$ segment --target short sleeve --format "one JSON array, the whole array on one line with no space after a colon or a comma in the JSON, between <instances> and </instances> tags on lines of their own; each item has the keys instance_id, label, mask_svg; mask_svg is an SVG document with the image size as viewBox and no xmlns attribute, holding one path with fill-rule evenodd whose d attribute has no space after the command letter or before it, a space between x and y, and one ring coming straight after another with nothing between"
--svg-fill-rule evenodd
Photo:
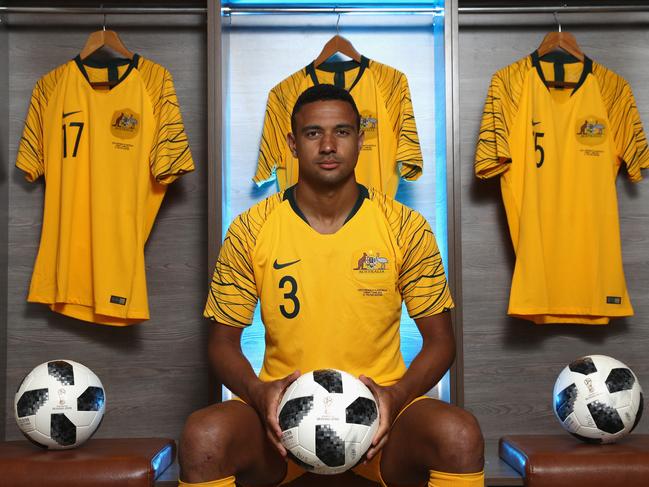
<instances>
[{"instance_id":1,"label":"short sleeve","mask_svg":"<svg viewBox=\"0 0 649 487\"><path fill-rule=\"evenodd\" d=\"M150 163L151 171L157 182L164 184L170 184L181 175L195 170L188 142L172 77L166 69L162 69L159 90L155 94L156 98L153 102L156 127L153 146L150 155Z\"/></svg>"},{"instance_id":2,"label":"short sleeve","mask_svg":"<svg viewBox=\"0 0 649 487\"><path fill-rule=\"evenodd\" d=\"M401 177L407 180L416 180L421 176L423 168L423 161L411 98L410 92L406 76L401 74L398 87L399 114L398 119L398 125L399 129L396 159L399 169Z\"/></svg>"},{"instance_id":3,"label":"short sleeve","mask_svg":"<svg viewBox=\"0 0 649 487\"><path fill-rule=\"evenodd\" d=\"M251 324L258 299L250 253L249 235L244 220L244 216L240 216L232 224L226 235L217 260L204 311L204 316L222 324L243 328Z\"/></svg>"},{"instance_id":4,"label":"short sleeve","mask_svg":"<svg viewBox=\"0 0 649 487\"><path fill-rule=\"evenodd\" d=\"M399 277L399 287L410 316L414 319L435 315L453 308L454 304L450 293L440 252L433 233L429 225L421 215L413 211L408 222L408 229L403 232L401 239L405 246L403 250L403 261Z\"/></svg>"},{"instance_id":5,"label":"short sleeve","mask_svg":"<svg viewBox=\"0 0 649 487\"><path fill-rule=\"evenodd\" d=\"M252 180L259 186L276 178L276 171L278 167L284 167L286 163L285 159L286 137L291 130L290 121L292 106L289 107L287 102L282 94L281 84L271 90L268 97L265 113L256 171Z\"/></svg>"},{"instance_id":6,"label":"short sleeve","mask_svg":"<svg viewBox=\"0 0 649 487\"><path fill-rule=\"evenodd\" d=\"M44 114L47 103L44 80L39 80L32 92L30 103L26 118L22 136L19 145L16 162L16 166L24 172L27 180L32 182L39 178L45 172L43 143L44 137Z\"/></svg>"},{"instance_id":7,"label":"short sleeve","mask_svg":"<svg viewBox=\"0 0 649 487\"><path fill-rule=\"evenodd\" d=\"M502 74L500 72L493 75L489 88L483 112L475 158L474 167L475 173L478 178L485 179L497 176L508 169L508 164L511 160L511 154L508 140L509 136L507 120L509 115L506 111L504 99L512 95L505 92L505 85Z\"/></svg>"},{"instance_id":8,"label":"short sleeve","mask_svg":"<svg viewBox=\"0 0 649 487\"><path fill-rule=\"evenodd\" d=\"M641 169L649 167L649 152L645 135L640 117L631 88L624 80L616 100L610 104L609 118L613 132L615 143L616 153L626 166L629 179L635 182L642 180Z\"/></svg>"}]
</instances>

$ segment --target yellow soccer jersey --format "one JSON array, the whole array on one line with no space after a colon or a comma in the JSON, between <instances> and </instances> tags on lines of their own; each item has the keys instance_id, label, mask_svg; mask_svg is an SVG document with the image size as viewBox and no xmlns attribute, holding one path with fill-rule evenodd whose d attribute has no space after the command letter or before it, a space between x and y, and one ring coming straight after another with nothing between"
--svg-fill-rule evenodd
<instances>
[{"instance_id":1,"label":"yellow soccer jersey","mask_svg":"<svg viewBox=\"0 0 649 487\"><path fill-rule=\"evenodd\" d=\"M631 181L642 180L640 169L649 163L649 152L631 89L625 80L613 72L587 58L583 63L541 60L535 53L495 73L492 79L485 106L475 161L475 174L482 179L500 175L502 194L516 257L508 314L540 323L607 324L610 317L631 316L633 312L627 291L623 271L615 179L623 162ZM575 82L574 88L547 88L544 80Z\"/></svg>"},{"instance_id":2,"label":"yellow soccer jersey","mask_svg":"<svg viewBox=\"0 0 649 487\"><path fill-rule=\"evenodd\" d=\"M295 203L292 187L259 203L235 219L228 231L217 261L204 315L223 325L242 327L250 325L258 299L261 303L261 315L266 331L266 350L260 378L265 381L278 379L298 369L303 372L323 368L337 368L355 375L366 374L382 384L394 384L407 370L401 354L399 331L402 301L405 300L410 316L416 319L443 312L453 306L437 244L429 226L420 214L373 190L360 186L361 191L358 201L343 227L333 235L323 235L311 228Z\"/></svg>"},{"instance_id":3,"label":"yellow soccer jersey","mask_svg":"<svg viewBox=\"0 0 649 487\"><path fill-rule=\"evenodd\" d=\"M300 94L308 88L320 84L332 84L344 88L351 93L361 115L361 128L365 134L364 144L355 170L356 178L361 184L375 188L393 198L396 193L400 177L409 180L415 180L421 175L423 163L407 79L404 74L389 66L361 57L361 62L350 61L323 63L315 69L313 63L282 81L270 91L267 104L256 174L253 179L258 184L276 178L281 191L298 182L298 160L291 154L285 138L291 130L290 117L295 103Z\"/></svg>"},{"instance_id":4,"label":"yellow soccer jersey","mask_svg":"<svg viewBox=\"0 0 649 487\"><path fill-rule=\"evenodd\" d=\"M46 182L41 242L33 273L28 300L48 304L53 311L91 322L114 325L127 325L149 318L144 262L144 246L168 184L194 168L171 76L165 68L135 54L133 60L118 60L102 65L75 59L57 68L40 79L34 89L19 148L16 165L25 172L28 180L33 181L43 175ZM112 88L93 87L90 82L117 82Z\"/></svg>"}]
</instances>

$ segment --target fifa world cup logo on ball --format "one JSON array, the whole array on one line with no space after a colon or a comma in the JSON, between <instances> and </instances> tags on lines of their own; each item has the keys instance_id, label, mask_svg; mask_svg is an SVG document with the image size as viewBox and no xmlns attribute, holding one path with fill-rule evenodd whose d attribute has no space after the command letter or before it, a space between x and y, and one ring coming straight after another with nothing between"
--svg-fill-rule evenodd
<instances>
[{"instance_id":1,"label":"fifa world cup logo on ball","mask_svg":"<svg viewBox=\"0 0 649 487\"><path fill-rule=\"evenodd\" d=\"M325 415L329 415L330 413L330 409L329 409L332 405L334 401L332 397L331 396L327 396L323 398L324 414Z\"/></svg>"},{"instance_id":2,"label":"fifa world cup logo on ball","mask_svg":"<svg viewBox=\"0 0 649 487\"><path fill-rule=\"evenodd\" d=\"M65 388L61 388L57 390L59 397L59 404L60 406L64 406L66 402L66 390Z\"/></svg>"}]
</instances>

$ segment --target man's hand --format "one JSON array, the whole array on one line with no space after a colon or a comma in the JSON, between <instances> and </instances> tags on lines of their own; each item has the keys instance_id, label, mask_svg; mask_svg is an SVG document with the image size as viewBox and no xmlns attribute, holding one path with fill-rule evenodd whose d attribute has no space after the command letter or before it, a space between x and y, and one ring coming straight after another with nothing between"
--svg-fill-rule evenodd
<instances>
[{"instance_id":1,"label":"man's hand","mask_svg":"<svg viewBox=\"0 0 649 487\"><path fill-rule=\"evenodd\" d=\"M405 399L395 386L380 386L372 379L364 375L360 375L359 378L372 392L378 404L379 412L379 425L371 444L366 454L366 461L370 461L381 449L387 443L389 430L395 418L404 405Z\"/></svg>"},{"instance_id":2,"label":"man's hand","mask_svg":"<svg viewBox=\"0 0 649 487\"><path fill-rule=\"evenodd\" d=\"M300 372L296 371L280 380L268 382L259 382L251 392L250 397L252 404L262 420L265 426L267 435L269 439L283 457L286 457L287 453L281 442L281 438L282 432L278 422L277 411L282 395L288 386L300 376Z\"/></svg>"}]
</instances>

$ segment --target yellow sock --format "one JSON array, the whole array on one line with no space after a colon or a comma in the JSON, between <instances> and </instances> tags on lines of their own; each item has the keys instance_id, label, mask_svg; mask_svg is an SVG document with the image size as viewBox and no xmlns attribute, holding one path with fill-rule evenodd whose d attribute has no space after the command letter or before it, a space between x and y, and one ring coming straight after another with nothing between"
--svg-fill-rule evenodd
<instances>
[{"instance_id":1,"label":"yellow sock","mask_svg":"<svg viewBox=\"0 0 649 487\"><path fill-rule=\"evenodd\" d=\"M484 471L473 473L464 474L460 473L448 473L431 470L428 483L428 487L484 487Z\"/></svg>"},{"instance_id":2,"label":"yellow sock","mask_svg":"<svg viewBox=\"0 0 649 487\"><path fill-rule=\"evenodd\" d=\"M235 487L235 476L231 476L226 478L206 482L194 483L189 483L179 480L178 487Z\"/></svg>"}]
</instances>

